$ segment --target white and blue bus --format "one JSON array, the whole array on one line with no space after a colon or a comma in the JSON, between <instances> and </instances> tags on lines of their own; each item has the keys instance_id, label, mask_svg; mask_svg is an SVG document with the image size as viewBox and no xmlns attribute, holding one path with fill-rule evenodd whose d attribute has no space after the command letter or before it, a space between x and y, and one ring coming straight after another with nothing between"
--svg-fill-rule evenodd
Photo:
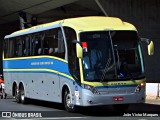
<instances>
[{"instance_id":1,"label":"white and blue bus","mask_svg":"<svg viewBox=\"0 0 160 120\"><path fill-rule=\"evenodd\" d=\"M107 17L98 17L95 16L91 17L83 17L66 19L46 24L40 25L15 32L9 35L5 36L4 43L3 66L5 85L6 83L6 93L15 96L17 103L26 103L27 98L62 103L63 103L67 111L74 112L77 108L77 106L90 106L109 105L113 105L116 110L124 110L128 108L129 104L145 102L145 86L146 80L144 72L144 64L141 46L142 41L139 37L136 28L132 25L117 18ZM148 51L149 55L152 55L154 51L152 41L146 40L148 43Z\"/></svg>"}]
</instances>

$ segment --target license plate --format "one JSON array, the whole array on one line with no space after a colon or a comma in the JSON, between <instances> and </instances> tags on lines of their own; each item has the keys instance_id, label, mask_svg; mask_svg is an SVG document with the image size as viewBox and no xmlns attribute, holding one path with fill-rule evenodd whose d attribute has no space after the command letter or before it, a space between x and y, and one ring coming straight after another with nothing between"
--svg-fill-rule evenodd
<instances>
[{"instance_id":1,"label":"license plate","mask_svg":"<svg viewBox=\"0 0 160 120\"><path fill-rule=\"evenodd\" d=\"M123 101L125 99L121 96L115 96L117 97L113 97L113 101Z\"/></svg>"}]
</instances>

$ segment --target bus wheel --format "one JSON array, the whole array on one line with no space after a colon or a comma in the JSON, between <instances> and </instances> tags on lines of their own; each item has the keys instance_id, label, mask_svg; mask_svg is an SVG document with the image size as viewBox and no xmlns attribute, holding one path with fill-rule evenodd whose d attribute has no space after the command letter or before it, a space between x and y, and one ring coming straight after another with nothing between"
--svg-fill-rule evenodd
<instances>
[{"instance_id":1,"label":"bus wheel","mask_svg":"<svg viewBox=\"0 0 160 120\"><path fill-rule=\"evenodd\" d=\"M22 104L25 104L26 102L25 93L23 85L20 89L19 93L20 95L20 100Z\"/></svg>"},{"instance_id":2,"label":"bus wheel","mask_svg":"<svg viewBox=\"0 0 160 120\"><path fill-rule=\"evenodd\" d=\"M124 113L129 107L129 104L116 104L118 105L113 105L114 110L120 113Z\"/></svg>"},{"instance_id":3,"label":"bus wheel","mask_svg":"<svg viewBox=\"0 0 160 120\"><path fill-rule=\"evenodd\" d=\"M75 112L76 110L76 106L72 104L71 103L71 98L72 100L70 93L68 89L66 89L64 95L64 103L65 109L69 112Z\"/></svg>"},{"instance_id":4,"label":"bus wheel","mask_svg":"<svg viewBox=\"0 0 160 120\"><path fill-rule=\"evenodd\" d=\"M17 86L14 87L15 94L15 98L17 103L20 103L21 102L20 99L19 89L18 91Z\"/></svg>"}]
</instances>

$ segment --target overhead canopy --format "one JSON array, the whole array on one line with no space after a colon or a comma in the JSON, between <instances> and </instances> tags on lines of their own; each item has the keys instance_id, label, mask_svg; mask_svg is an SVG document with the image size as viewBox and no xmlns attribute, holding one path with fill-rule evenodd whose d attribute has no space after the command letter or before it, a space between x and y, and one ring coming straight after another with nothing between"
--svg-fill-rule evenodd
<instances>
[{"instance_id":1,"label":"overhead canopy","mask_svg":"<svg viewBox=\"0 0 160 120\"><path fill-rule=\"evenodd\" d=\"M35 15L43 19L57 19L58 17L61 18L66 17L64 18L71 17L87 15L95 15L99 14L101 10L99 8L97 4L94 0L93 1L89 0L0 0L0 24L2 24L17 20L19 19L19 17L18 13L21 11L25 12L32 15Z\"/></svg>"}]
</instances>

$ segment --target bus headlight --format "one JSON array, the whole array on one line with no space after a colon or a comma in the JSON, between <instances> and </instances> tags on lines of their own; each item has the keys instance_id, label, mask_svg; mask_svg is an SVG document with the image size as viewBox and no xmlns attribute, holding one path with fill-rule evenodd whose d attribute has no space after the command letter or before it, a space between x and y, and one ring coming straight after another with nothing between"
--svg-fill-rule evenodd
<instances>
[{"instance_id":1,"label":"bus headlight","mask_svg":"<svg viewBox=\"0 0 160 120\"><path fill-rule=\"evenodd\" d=\"M140 92L141 91L141 87L142 86L138 85L135 90L135 92Z\"/></svg>"},{"instance_id":2,"label":"bus headlight","mask_svg":"<svg viewBox=\"0 0 160 120\"><path fill-rule=\"evenodd\" d=\"M140 92L142 87L146 86L145 85L145 82L142 82L138 85L137 86L135 90L135 92Z\"/></svg>"},{"instance_id":3,"label":"bus headlight","mask_svg":"<svg viewBox=\"0 0 160 120\"><path fill-rule=\"evenodd\" d=\"M100 92L94 87L90 85L84 84L82 84L82 87L89 90L94 94L100 94Z\"/></svg>"}]
</instances>

